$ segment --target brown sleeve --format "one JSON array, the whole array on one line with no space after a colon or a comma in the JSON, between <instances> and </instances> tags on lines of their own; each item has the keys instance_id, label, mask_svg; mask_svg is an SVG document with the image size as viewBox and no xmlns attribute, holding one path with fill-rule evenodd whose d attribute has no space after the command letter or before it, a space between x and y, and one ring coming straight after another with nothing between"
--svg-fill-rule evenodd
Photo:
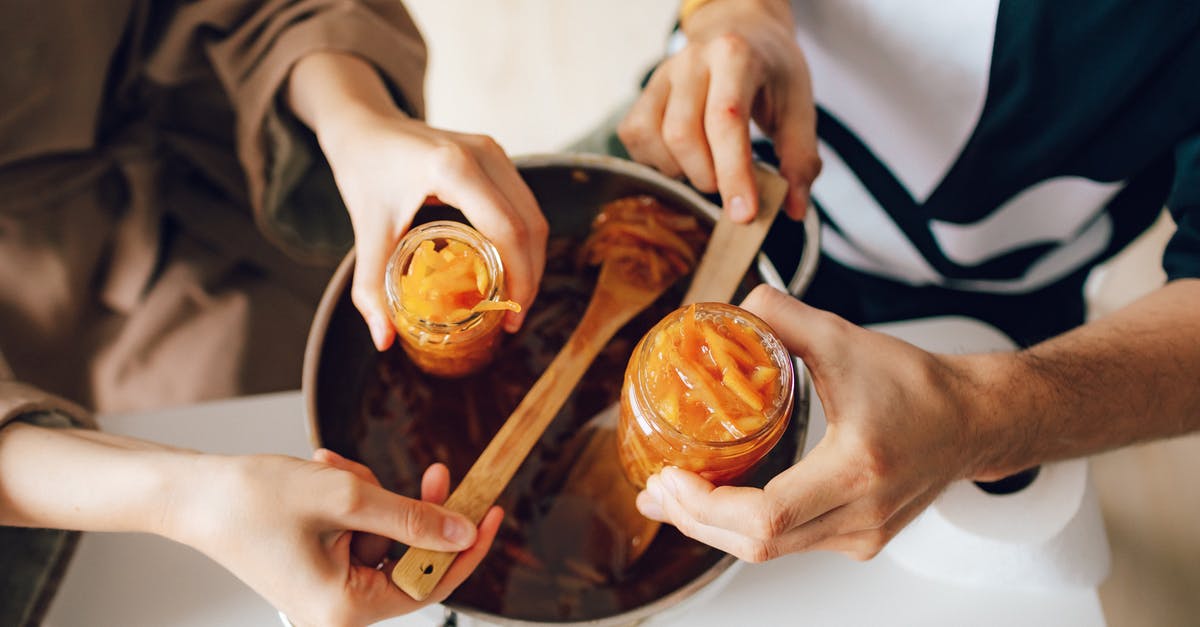
<instances>
[{"instance_id":1,"label":"brown sleeve","mask_svg":"<svg viewBox=\"0 0 1200 627\"><path fill-rule=\"evenodd\" d=\"M14 380L12 371L0 352L0 428L17 418L36 415L57 415L69 418L74 425L91 428L95 426L91 414L76 404L46 393L36 388Z\"/></svg>"},{"instance_id":2,"label":"brown sleeve","mask_svg":"<svg viewBox=\"0 0 1200 627\"><path fill-rule=\"evenodd\" d=\"M374 65L390 86L398 103L416 118L424 116L423 85L427 51L415 23L398 0L203 0L179 5L149 62L148 73L155 80L166 83L187 81L197 62L210 64L232 104L236 117L237 154L245 171L251 201L258 225L273 242L299 257L335 261L352 241L352 233L323 156L307 130L278 102L292 66L308 52L334 50L358 55Z\"/></svg>"}]
</instances>

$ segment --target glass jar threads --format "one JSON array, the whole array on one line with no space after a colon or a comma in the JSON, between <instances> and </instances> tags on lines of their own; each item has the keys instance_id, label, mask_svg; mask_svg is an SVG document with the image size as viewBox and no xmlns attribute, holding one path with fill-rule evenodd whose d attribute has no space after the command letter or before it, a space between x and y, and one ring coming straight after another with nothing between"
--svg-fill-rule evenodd
<instances>
[{"instance_id":1,"label":"glass jar threads","mask_svg":"<svg viewBox=\"0 0 1200 627\"><path fill-rule=\"evenodd\" d=\"M506 311L519 311L519 305L504 299L504 268L495 246L470 226L453 221L435 221L411 229L401 241L388 263L385 282L388 302L399 340L410 359L425 372L440 377L461 377L477 371L492 360L501 341L501 323Z\"/></svg>"},{"instance_id":2,"label":"glass jar threads","mask_svg":"<svg viewBox=\"0 0 1200 627\"><path fill-rule=\"evenodd\" d=\"M677 309L652 328L636 347L627 368L621 394L618 432L619 452L624 471L632 483L642 489L648 477L668 465L690 470L717 484L733 483L749 472L779 440L787 426L793 406L794 378L792 356L766 323L746 310L722 303L702 303Z\"/></svg>"}]
</instances>

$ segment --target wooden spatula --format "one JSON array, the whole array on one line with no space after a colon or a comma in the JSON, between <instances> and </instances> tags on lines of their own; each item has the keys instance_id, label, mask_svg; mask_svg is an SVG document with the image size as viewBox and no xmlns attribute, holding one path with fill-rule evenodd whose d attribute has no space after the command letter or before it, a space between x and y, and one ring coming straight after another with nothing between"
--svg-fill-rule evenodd
<instances>
[{"instance_id":1,"label":"wooden spatula","mask_svg":"<svg viewBox=\"0 0 1200 627\"><path fill-rule=\"evenodd\" d=\"M588 498L604 519L623 531L617 535L627 540L627 545L616 550L624 549L624 562L627 567L635 562L651 544L661 524L641 515L635 504L637 488L624 477L617 451L616 431L618 411L615 403L588 421L574 438L587 438L564 484L562 493ZM683 305L701 302L729 302L756 255L786 196L788 183L778 175L762 167L755 167L755 175L759 198L759 210L755 219L747 224L735 223L722 211L683 300Z\"/></svg>"},{"instance_id":2,"label":"wooden spatula","mask_svg":"<svg viewBox=\"0 0 1200 627\"><path fill-rule=\"evenodd\" d=\"M445 503L446 507L478 523L501 493L597 355L614 335L632 318L655 301L672 283L649 286L640 281L632 282L616 262L604 261L596 287L583 318L562 349L506 421ZM458 553L434 551L412 547L401 558L392 571L392 578L398 587L417 600L425 600L445 573Z\"/></svg>"}]
</instances>

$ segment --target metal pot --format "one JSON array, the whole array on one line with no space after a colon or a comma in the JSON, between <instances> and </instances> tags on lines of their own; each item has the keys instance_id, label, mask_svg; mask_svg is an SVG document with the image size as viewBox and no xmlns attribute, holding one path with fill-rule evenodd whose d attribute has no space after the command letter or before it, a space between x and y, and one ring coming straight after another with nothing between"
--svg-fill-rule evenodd
<instances>
[{"instance_id":1,"label":"metal pot","mask_svg":"<svg viewBox=\"0 0 1200 627\"><path fill-rule=\"evenodd\" d=\"M652 194L677 207L689 210L706 220L715 222L721 210L688 186L641 165L609 156L577 154L551 154L520 157L514 161L546 214L552 233L586 234L596 208L607 201L634 194ZM352 251L337 269L319 305L309 337L304 363L303 384L310 440L316 448L329 439L321 433L322 416L345 415L356 407L354 393L363 381L374 350L366 327L350 299L350 285L354 260ZM620 614L580 622L552 624L621 625L642 622L686 601L705 597L730 578L736 559L728 554L689 582L653 601ZM809 284L817 267L819 228L817 212L809 211L804 223L806 240L800 263L787 285L765 255L760 253L755 267L764 282L799 296ZM797 360L797 386L792 433L797 440L796 451L803 451L811 395L807 372ZM543 625L495 615L448 602L446 612L483 622L507 625Z\"/></svg>"}]
</instances>

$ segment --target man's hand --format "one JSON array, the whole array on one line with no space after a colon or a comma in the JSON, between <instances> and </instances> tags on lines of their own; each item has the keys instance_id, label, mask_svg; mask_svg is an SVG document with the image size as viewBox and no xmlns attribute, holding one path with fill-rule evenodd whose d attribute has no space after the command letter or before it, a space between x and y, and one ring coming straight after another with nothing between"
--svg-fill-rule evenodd
<instances>
[{"instance_id":1,"label":"man's hand","mask_svg":"<svg viewBox=\"0 0 1200 627\"><path fill-rule=\"evenodd\" d=\"M495 244L506 267L507 297L519 303L526 312L535 297L544 266L548 225L533 195L502 148L489 137L436 129L409 117L396 106L375 70L362 60L338 53L318 53L302 58L290 75L289 99L298 116L314 130L331 167L354 228L357 255L351 297L367 323L377 348L384 351L395 338L384 290L385 270L389 257L421 206L433 199L460 209L477 229ZM511 333L519 328L525 314L508 313L504 327Z\"/></svg>"},{"instance_id":2,"label":"man's hand","mask_svg":"<svg viewBox=\"0 0 1200 627\"><path fill-rule=\"evenodd\" d=\"M781 173L791 186L785 210L792 219L802 219L808 204L809 189L820 169L816 138L816 116L807 63L795 40L794 25L789 3L779 0L716 0L701 7L682 24L688 46L661 63L618 129L618 135L634 159L654 167L670 177L686 176L697 189L707 193L719 191L724 205L736 222L748 222L756 215L758 204L751 167L750 120L754 120L774 141Z\"/></svg>"},{"instance_id":3,"label":"man's hand","mask_svg":"<svg viewBox=\"0 0 1200 627\"><path fill-rule=\"evenodd\" d=\"M977 386L954 357L930 354L900 340L857 327L834 315L810 307L764 285L754 290L742 305L770 324L793 353L801 357L811 372L815 387L824 405L829 427L824 437L808 456L770 481L763 490L744 487L716 487L695 474L671 467L652 477L638 499L639 509L648 517L676 525L684 534L754 563L803 550L835 550L859 559L869 559L937 496L949 482L978 474L981 461L976 451L984 445L999 445L970 420L964 405Z\"/></svg>"}]
</instances>

